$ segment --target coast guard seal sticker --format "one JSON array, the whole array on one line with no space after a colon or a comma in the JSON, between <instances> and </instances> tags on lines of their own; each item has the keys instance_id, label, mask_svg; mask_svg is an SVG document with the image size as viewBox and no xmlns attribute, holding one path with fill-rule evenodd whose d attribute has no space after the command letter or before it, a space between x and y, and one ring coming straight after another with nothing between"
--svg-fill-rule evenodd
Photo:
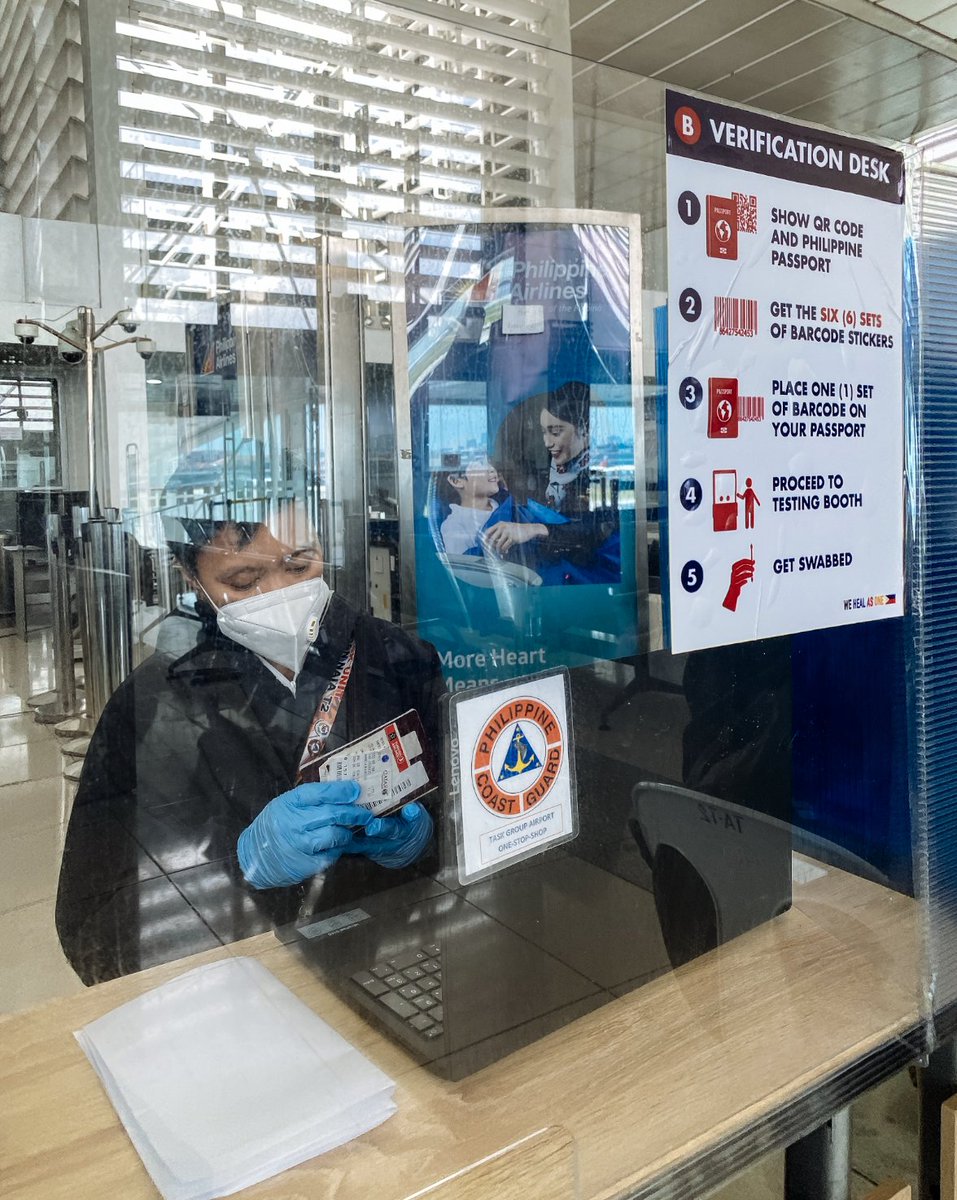
<instances>
[{"instance_id":1,"label":"coast guard seal sticker","mask_svg":"<svg viewBox=\"0 0 957 1200\"><path fill-rule=\"evenodd\" d=\"M486 723L475 744L472 756L472 768L475 790L482 804L491 812L505 819L527 812L545 799L558 777L564 755L564 740L562 727L556 714L543 702L531 696L521 696L498 706Z\"/></svg>"},{"instance_id":2,"label":"coast guard seal sticker","mask_svg":"<svg viewBox=\"0 0 957 1200\"><path fill-rule=\"evenodd\" d=\"M467 884L575 837L578 831L570 693L567 670L560 668L506 683L454 693L450 698L450 798L454 806L459 882Z\"/></svg>"}]
</instances>

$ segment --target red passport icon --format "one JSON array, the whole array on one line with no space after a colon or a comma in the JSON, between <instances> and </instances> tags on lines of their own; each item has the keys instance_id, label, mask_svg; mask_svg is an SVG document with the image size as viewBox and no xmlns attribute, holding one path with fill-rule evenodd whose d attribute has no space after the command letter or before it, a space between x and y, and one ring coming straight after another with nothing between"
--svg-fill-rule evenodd
<instances>
[{"instance_id":1,"label":"red passport icon","mask_svg":"<svg viewBox=\"0 0 957 1200\"><path fill-rule=\"evenodd\" d=\"M710 378L709 383L709 405L708 438L738 438L738 381L734 378Z\"/></svg>"},{"instance_id":2,"label":"red passport icon","mask_svg":"<svg viewBox=\"0 0 957 1200\"><path fill-rule=\"evenodd\" d=\"M737 260L738 219L737 214L737 204L733 199L713 196L707 196L707 256L729 260Z\"/></svg>"}]
</instances>

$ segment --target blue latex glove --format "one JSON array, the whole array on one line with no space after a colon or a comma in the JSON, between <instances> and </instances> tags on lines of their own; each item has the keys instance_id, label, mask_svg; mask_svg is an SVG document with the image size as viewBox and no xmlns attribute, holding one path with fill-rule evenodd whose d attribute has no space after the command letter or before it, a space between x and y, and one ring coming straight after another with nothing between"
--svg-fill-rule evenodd
<instances>
[{"instance_id":1,"label":"blue latex glove","mask_svg":"<svg viewBox=\"0 0 957 1200\"><path fill-rule=\"evenodd\" d=\"M360 835L354 838L347 852L364 855L380 865L389 868L401 868L417 860L424 851L432 837L433 823L429 812L416 802L409 802L396 815L374 818L365 825L365 836Z\"/></svg>"},{"instance_id":2,"label":"blue latex glove","mask_svg":"<svg viewBox=\"0 0 957 1200\"><path fill-rule=\"evenodd\" d=\"M371 813L355 803L362 790L357 782L345 781L305 783L273 799L240 835L237 848L240 866L247 883L258 889L293 885L329 868L351 844L354 827L375 823Z\"/></svg>"}]
</instances>

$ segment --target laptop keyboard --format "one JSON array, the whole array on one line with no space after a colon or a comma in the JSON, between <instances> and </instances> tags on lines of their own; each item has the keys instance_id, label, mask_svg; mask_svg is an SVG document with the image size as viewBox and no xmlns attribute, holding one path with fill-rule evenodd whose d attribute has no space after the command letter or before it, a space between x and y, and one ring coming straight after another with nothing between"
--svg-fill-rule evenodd
<instances>
[{"instance_id":1,"label":"laptop keyboard","mask_svg":"<svg viewBox=\"0 0 957 1200\"><path fill-rule=\"evenodd\" d=\"M351 979L380 1005L426 1041L433 1041L444 1033L444 1016L442 986L441 951L440 946L432 944L410 950L398 956L386 959L352 975Z\"/></svg>"}]
</instances>

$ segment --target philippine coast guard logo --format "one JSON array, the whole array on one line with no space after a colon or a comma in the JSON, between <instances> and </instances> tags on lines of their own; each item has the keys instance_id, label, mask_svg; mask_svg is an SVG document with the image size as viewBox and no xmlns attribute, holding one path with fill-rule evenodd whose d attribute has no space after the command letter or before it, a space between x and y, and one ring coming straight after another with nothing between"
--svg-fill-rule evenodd
<instances>
[{"instance_id":1,"label":"philippine coast guard logo","mask_svg":"<svg viewBox=\"0 0 957 1200\"><path fill-rule=\"evenodd\" d=\"M564 739L560 721L543 701L529 697L516 697L499 706L483 727L473 750L472 769L476 793L482 804L494 814L509 818L517 816L535 807L548 793L557 779L563 761Z\"/></svg>"}]
</instances>

